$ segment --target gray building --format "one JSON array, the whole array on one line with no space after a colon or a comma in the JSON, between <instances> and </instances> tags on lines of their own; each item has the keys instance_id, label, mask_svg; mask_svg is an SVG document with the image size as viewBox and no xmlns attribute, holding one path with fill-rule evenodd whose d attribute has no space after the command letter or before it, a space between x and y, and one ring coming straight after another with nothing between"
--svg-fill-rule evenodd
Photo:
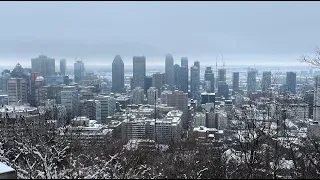
<instances>
[{"instance_id":1,"label":"gray building","mask_svg":"<svg viewBox=\"0 0 320 180\"><path fill-rule=\"evenodd\" d=\"M225 83L226 79L226 69L222 68L224 69L218 69L218 83L220 81L224 81Z\"/></svg>"},{"instance_id":2,"label":"gray building","mask_svg":"<svg viewBox=\"0 0 320 180\"><path fill-rule=\"evenodd\" d=\"M286 79L286 84L288 88L288 91L293 94L297 93L296 92L296 73L294 72L287 72Z\"/></svg>"},{"instance_id":3,"label":"gray building","mask_svg":"<svg viewBox=\"0 0 320 180\"><path fill-rule=\"evenodd\" d=\"M176 90L180 90L180 66L177 64L175 64L174 67L174 89Z\"/></svg>"},{"instance_id":4,"label":"gray building","mask_svg":"<svg viewBox=\"0 0 320 180\"><path fill-rule=\"evenodd\" d=\"M215 81L214 78L214 74L211 67L206 67L205 73L204 76L205 81L211 82L210 83L210 87L208 93L214 93L215 91L215 83L214 85Z\"/></svg>"},{"instance_id":5,"label":"gray building","mask_svg":"<svg viewBox=\"0 0 320 180\"><path fill-rule=\"evenodd\" d=\"M158 94L161 94L161 88L165 83L165 74L163 73L155 73L157 74L153 74L152 77L152 86L156 88L158 90Z\"/></svg>"},{"instance_id":6,"label":"gray building","mask_svg":"<svg viewBox=\"0 0 320 180\"><path fill-rule=\"evenodd\" d=\"M248 94L252 93L256 91L256 80L257 70L255 69L250 69L248 70L247 83L247 92Z\"/></svg>"},{"instance_id":7,"label":"gray building","mask_svg":"<svg viewBox=\"0 0 320 180\"><path fill-rule=\"evenodd\" d=\"M116 55L113 61L112 66L112 92L117 93L124 92L124 64L122 60L120 55Z\"/></svg>"},{"instance_id":8,"label":"gray building","mask_svg":"<svg viewBox=\"0 0 320 180\"><path fill-rule=\"evenodd\" d=\"M41 75L45 77L47 76L51 76L55 75L55 59L51 58L48 58L48 57L44 55L41 55L37 58L35 58L31 59L31 73L41 73Z\"/></svg>"},{"instance_id":9,"label":"gray building","mask_svg":"<svg viewBox=\"0 0 320 180\"><path fill-rule=\"evenodd\" d=\"M78 61L74 63L74 82L78 83L78 82L82 81L85 75L85 70L84 63L82 61Z\"/></svg>"},{"instance_id":10,"label":"gray building","mask_svg":"<svg viewBox=\"0 0 320 180\"><path fill-rule=\"evenodd\" d=\"M199 98L199 93L200 79L200 75L199 71L200 71L198 67L196 66L192 66L190 70L191 72L190 71L191 77L191 89L190 87L191 93L191 98L198 100Z\"/></svg>"},{"instance_id":11,"label":"gray building","mask_svg":"<svg viewBox=\"0 0 320 180\"><path fill-rule=\"evenodd\" d=\"M232 86L233 92L239 91L239 83L240 85L239 76L239 72L233 72L232 77Z\"/></svg>"},{"instance_id":12,"label":"gray building","mask_svg":"<svg viewBox=\"0 0 320 180\"><path fill-rule=\"evenodd\" d=\"M143 89L145 88L145 84L146 70L146 60L145 56L134 56L133 59L133 84L132 82L133 87L130 89L135 89L137 87L141 87Z\"/></svg>"},{"instance_id":13,"label":"gray building","mask_svg":"<svg viewBox=\"0 0 320 180\"><path fill-rule=\"evenodd\" d=\"M189 74L188 65L188 61L187 57L182 57L181 59L180 76L180 90L184 92L184 93L188 93L189 87L188 89L189 85Z\"/></svg>"},{"instance_id":14,"label":"gray building","mask_svg":"<svg viewBox=\"0 0 320 180\"><path fill-rule=\"evenodd\" d=\"M66 60L65 59L61 59L60 62L60 75L65 76L66 74Z\"/></svg>"},{"instance_id":15,"label":"gray building","mask_svg":"<svg viewBox=\"0 0 320 180\"><path fill-rule=\"evenodd\" d=\"M171 54L167 54L165 58L165 74L166 78L165 79L165 83L169 85L169 89L171 90L173 89L174 81L174 67L173 69L174 64L174 60L172 55Z\"/></svg>"},{"instance_id":16,"label":"gray building","mask_svg":"<svg viewBox=\"0 0 320 180\"><path fill-rule=\"evenodd\" d=\"M270 89L271 87L271 72L269 71L264 71L262 76L262 80L261 85L262 91L267 91L269 87Z\"/></svg>"}]
</instances>

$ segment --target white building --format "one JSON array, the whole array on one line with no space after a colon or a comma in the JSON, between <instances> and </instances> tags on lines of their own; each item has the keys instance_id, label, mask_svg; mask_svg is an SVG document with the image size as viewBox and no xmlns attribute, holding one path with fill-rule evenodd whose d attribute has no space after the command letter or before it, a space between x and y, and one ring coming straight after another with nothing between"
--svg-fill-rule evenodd
<instances>
[{"instance_id":1,"label":"white building","mask_svg":"<svg viewBox=\"0 0 320 180\"><path fill-rule=\"evenodd\" d=\"M7 84L8 100L8 104L11 105L26 104L27 102L27 82L25 79L21 78L9 78Z\"/></svg>"},{"instance_id":2,"label":"white building","mask_svg":"<svg viewBox=\"0 0 320 180\"><path fill-rule=\"evenodd\" d=\"M206 127L206 114L199 112L197 112L194 116L194 120L193 125L194 127L198 127L202 126Z\"/></svg>"},{"instance_id":3,"label":"white building","mask_svg":"<svg viewBox=\"0 0 320 180\"><path fill-rule=\"evenodd\" d=\"M79 111L79 97L78 92L75 86L64 86L62 91L61 92L61 104L65 106L67 110L68 115L73 118L74 117L78 115Z\"/></svg>"},{"instance_id":4,"label":"white building","mask_svg":"<svg viewBox=\"0 0 320 180\"><path fill-rule=\"evenodd\" d=\"M153 105L155 104L158 98L158 90L154 87L150 87L147 92L147 94L148 104Z\"/></svg>"},{"instance_id":5,"label":"white building","mask_svg":"<svg viewBox=\"0 0 320 180\"><path fill-rule=\"evenodd\" d=\"M131 96L132 100L132 104L137 104L135 105L142 104L143 104L144 100L144 90L142 88L138 87L136 87L132 92L132 98Z\"/></svg>"}]
</instances>

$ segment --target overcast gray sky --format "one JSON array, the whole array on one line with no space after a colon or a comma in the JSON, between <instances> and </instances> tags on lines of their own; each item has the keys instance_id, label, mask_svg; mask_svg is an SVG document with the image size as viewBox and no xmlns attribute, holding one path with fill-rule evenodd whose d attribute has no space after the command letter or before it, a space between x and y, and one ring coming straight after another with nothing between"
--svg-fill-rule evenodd
<instances>
[{"instance_id":1,"label":"overcast gray sky","mask_svg":"<svg viewBox=\"0 0 320 180\"><path fill-rule=\"evenodd\" d=\"M0 2L0 60L9 59L29 62L31 57L36 57L42 53L54 58L66 58L83 57L84 61L89 63L100 61L101 64L110 64L116 54L120 54L126 62L132 63L132 55L146 55L148 64L153 64L148 59L161 58L155 63L164 63L165 53L172 53L177 63L181 56L187 56L201 61L201 57L210 64L209 60L215 60L218 53L224 54L224 59L227 64L229 58L231 62L249 61L257 64L268 61L296 62L298 57L302 54L313 53L320 40L320 16L319 12L320 2L197 2L192 2Z\"/></svg>"}]
</instances>

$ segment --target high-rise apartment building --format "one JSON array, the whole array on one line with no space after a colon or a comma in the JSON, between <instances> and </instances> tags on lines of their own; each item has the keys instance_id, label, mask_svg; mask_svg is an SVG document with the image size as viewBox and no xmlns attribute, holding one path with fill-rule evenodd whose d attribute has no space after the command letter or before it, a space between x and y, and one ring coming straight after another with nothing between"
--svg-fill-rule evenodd
<instances>
[{"instance_id":1,"label":"high-rise apartment building","mask_svg":"<svg viewBox=\"0 0 320 180\"><path fill-rule=\"evenodd\" d=\"M158 96L158 90L154 87L150 87L147 92L147 96L148 104L153 105L157 102Z\"/></svg>"},{"instance_id":2,"label":"high-rise apartment building","mask_svg":"<svg viewBox=\"0 0 320 180\"><path fill-rule=\"evenodd\" d=\"M27 103L27 82L25 79L21 78L9 78L7 82L8 102L9 105L12 105L23 104Z\"/></svg>"},{"instance_id":3,"label":"high-rise apartment building","mask_svg":"<svg viewBox=\"0 0 320 180\"><path fill-rule=\"evenodd\" d=\"M287 72L286 80L286 84L288 88L288 91L293 94L297 93L296 92L296 73L294 72Z\"/></svg>"},{"instance_id":4,"label":"high-rise apartment building","mask_svg":"<svg viewBox=\"0 0 320 180\"><path fill-rule=\"evenodd\" d=\"M116 55L113 61L112 66L112 92L117 93L125 92L124 91L124 64L122 60L120 55Z\"/></svg>"},{"instance_id":5,"label":"high-rise apartment building","mask_svg":"<svg viewBox=\"0 0 320 180\"><path fill-rule=\"evenodd\" d=\"M173 89L174 81L174 60L172 55L171 54L167 54L165 58L165 74L166 78L165 83L169 85L169 89L171 90Z\"/></svg>"},{"instance_id":6,"label":"high-rise apartment building","mask_svg":"<svg viewBox=\"0 0 320 180\"><path fill-rule=\"evenodd\" d=\"M82 61L78 61L74 63L74 82L78 83L83 80L83 79L85 75L85 70L84 63Z\"/></svg>"},{"instance_id":7,"label":"high-rise apartment building","mask_svg":"<svg viewBox=\"0 0 320 180\"><path fill-rule=\"evenodd\" d=\"M61 59L60 62L60 75L65 76L66 74L66 59Z\"/></svg>"},{"instance_id":8,"label":"high-rise apartment building","mask_svg":"<svg viewBox=\"0 0 320 180\"><path fill-rule=\"evenodd\" d=\"M137 104L135 105L142 104L144 103L144 90L142 88L138 87L136 87L132 92L132 104Z\"/></svg>"},{"instance_id":9,"label":"high-rise apartment building","mask_svg":"<svg viewBox=\"0 0 320 180\"><path fill-rule=\"evenodd\" d=\"M146 60L145 56L134 56L133 59L133 85L132 89L135 89L137 87L141 87L144 91L145 86L146 68Z\"/></svg>"},{"instance_id":10,"label":"high-rise apartment building","mask_svg":"<svg viewBox=\"0 0 320 180\"><path fill-rule=\"evenodd\" d=\"M51 58L48 58L48 57L44 55L41 55L37 58L35 58L31 59L31 73L41 73L41 75L45 77L47 76L51 76L55 75L55 59Z\"/></svg>"}]
</instances>

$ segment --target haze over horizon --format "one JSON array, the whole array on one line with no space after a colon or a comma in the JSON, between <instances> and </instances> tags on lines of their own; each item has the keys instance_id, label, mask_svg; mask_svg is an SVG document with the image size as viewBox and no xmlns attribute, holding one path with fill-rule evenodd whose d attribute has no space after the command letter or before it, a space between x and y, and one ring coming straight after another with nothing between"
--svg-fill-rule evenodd
<instances>
[{"instance_id":1,"label":"haze over horizon","mask_svg":"<svg viewBox=\"0 0 320 180\"><path fill-rule=\"evenodd\" d=\"M2 30L0 37L0 59L3 65L14 65L18 62L28 67L31 59L43 54L56 59L65 58L70 63L74 61L75 57L82 57L85 64L110 65L115 55L121 55L126 65L132 65L132 56L139 55L145 55L147 59L147 65L164 65L165 54L170 53L175 57L175 63L180 63L181 56L187 56L191 62L198 60L204 65L215 65L217 54L223 54L226 65L238 64L249 65L269 64L276 65L304 65L296 60L303 54L314 54L317 44L320 40L319 34L320 26L317 22L319 2L3 2L0 8L0 18ZM222 64L220 56L217 63Z\"/></svg>"}]
</instances>

